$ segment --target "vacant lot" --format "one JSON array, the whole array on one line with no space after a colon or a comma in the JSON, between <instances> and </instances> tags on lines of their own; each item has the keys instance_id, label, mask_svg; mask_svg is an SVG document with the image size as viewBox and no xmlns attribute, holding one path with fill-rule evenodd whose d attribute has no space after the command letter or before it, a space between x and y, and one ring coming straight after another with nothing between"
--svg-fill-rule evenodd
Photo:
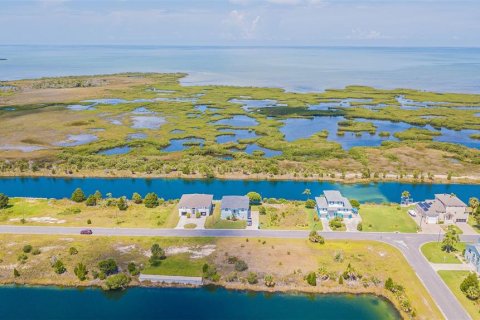
<instances>
[{"instance_id":1,"label":"vacant lot","mask_svg":"<svg viewBox=\"0 0 480 320\"><path fill-rule=\"evenodd\" d=\"M263 203L263 207L265 208L265 214L260 214L260 229L273 229L296 230L322 230L323 228L321 221L319 220L315 209L306 208L304 201L293 201L276 204ZM255 207L256 212L260 210L260 207Z\"/></svg>"},{"instance_id":2,"label":"vacant lot","mask_svg":"<svg viewBox=\"0 0 480 320\"><path fill-rule=\"evenodd\" d=\"M414 220L409 216L407 212L409 208L404 208L397 205L387 205L363 204L360 208L360 213L362 220L363 231L392 232L398 231L399 232L413 233L417 232L417 226Z\"/></svg>"},{"instance_id":3,"label":"vacant lot","mask_svg":"<svg viewBox=\"0 0 480 320\"><path fill-rule=\"evenodd\" d=\"M171 228L175 227L178 222L178 215L176 212L176 202L166 202L155 208L147 208L142 204L136 204L129 202L128 210L120 211L116 205L108 206L105 200L95 206L88 206L84 203L76 203L67 199L38 199L12 198L9 203L9 207L0 211L0 223L5 224L43 225L82 226L109 227L119 226L126 227L146 227Z\"/></svg>"}]
</instances>

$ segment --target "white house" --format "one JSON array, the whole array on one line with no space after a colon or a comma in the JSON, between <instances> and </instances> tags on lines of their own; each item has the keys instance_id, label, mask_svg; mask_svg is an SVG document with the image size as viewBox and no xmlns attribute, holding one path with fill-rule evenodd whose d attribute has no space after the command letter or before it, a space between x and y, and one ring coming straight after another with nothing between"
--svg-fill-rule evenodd
<instances>
[{"instance_id":1,"label":"white house","mask_svg":"<svg viewBox=\"0 0 480 320\"><path fill-rule=\"evenodd\" d=\"M320 218L332 219L336 217L347 218L359 218L358 212L359 211L352 207L349 200L343 196L339 191L333 190L325 190L323 195L315 198L317 212Z\"/></svg>"},{"instance_id":2,"label":"white house","mask_svg":"<svg viewBox=\"0 0 480 320\"><path fill-rule=\"evenodd\" d=\"M213 195L205 194L184 194L181 198L178 207L179 216L185 215L189 214L194 215L198 213L205 216L211 214L213 206L212 202L213 200Z\"/></svg>"},{"instance_id":3,"label":"white house","mask_svg":"<svg viewBox=\"0 0 480 320\"><path fill-rule=\"evenodd\" d=\"M466 261L474 266L477 273L480 273L480 243L475 243L477 244L467 244L466 247L464 256Z\"/></svg>"},{"instance_id":4,"label":"white house","mask_svg":"<svg viewBox=\"0 0 480 320\"><path fill-rule=\"evenodd\" d=\"M221 218L224 219L230 218L234 218L242 220L251 220L250 202L248 196L223 196L221 202Z\"/></svg>"},{"instance_id":5,"label":"white house","mask_svg":"<svg viewBox=\"0 0 480 320\"><path fill-rule=\"evenodd\" d=\"M441 222L449 224L454 223L466 223L468 218L468 206L455 195L445 194L435 194L435 200L427 200L417 203L415 210L424 220L428 224L435 224Z\"/></svg>"}]
</instances>

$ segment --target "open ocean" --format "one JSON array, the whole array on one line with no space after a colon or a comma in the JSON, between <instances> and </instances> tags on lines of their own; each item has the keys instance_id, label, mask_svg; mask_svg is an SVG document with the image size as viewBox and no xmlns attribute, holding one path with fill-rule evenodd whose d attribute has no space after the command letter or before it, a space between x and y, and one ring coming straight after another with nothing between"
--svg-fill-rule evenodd
<instances>
[{"instance_id":1,"label":"open ocean","mask_svg":"<svg viewBox=\"0 0 480 320\"><path fill-rule=\"evenodd\" d=\"M336 47L183 47L149 46L22 46L0 45L0 59L8 59L0 61L0 80L7 80L53 76L114 73L128 71L151 72L186 72L190 74L182 83L189 85L216 84L281 87L293 91L319 91L329 88L339 88L353 84L373 86L379 88L409 88L435 91L480 93L480 48L382 48Z\"/></svg>"}]
</instances>

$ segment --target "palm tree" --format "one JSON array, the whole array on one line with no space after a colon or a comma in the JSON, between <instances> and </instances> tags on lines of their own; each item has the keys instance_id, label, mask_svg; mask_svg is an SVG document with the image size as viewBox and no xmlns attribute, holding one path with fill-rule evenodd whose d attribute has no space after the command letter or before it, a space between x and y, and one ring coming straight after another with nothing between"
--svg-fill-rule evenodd
<instances>
[{"instance_id":1,"label":"palm tree","mask_svg":"<svg viewBox=\"0 0 480 320\"><path fill-rule=\"evenodd\" d=\"M302 194L307 196L307 200L308 200L311 194L311 190L307 188L307 189L304 190Z\"/></svg>"},{"instance_id":2,"label":"palm tree","mask_svg":"<svg viewBox=\"0 0 480 320\"><path fill-rule=\"evenodd\" d=\"M469 206L472 208L472 212L475 212L477 208L478 208L480 204L479 199L475 197L471 197L469 200Z\"/></svg>"},{"instance_id":3,"label":"palm tree","mask_svg":"<svg viewBox=\"0 0 480 320\"><path fill-rule=\"evenodd\" d=\"M402 192L401 197L404 198L410 198L411 195L409 191L406 190Z\"/></svg>"}]
</instances>

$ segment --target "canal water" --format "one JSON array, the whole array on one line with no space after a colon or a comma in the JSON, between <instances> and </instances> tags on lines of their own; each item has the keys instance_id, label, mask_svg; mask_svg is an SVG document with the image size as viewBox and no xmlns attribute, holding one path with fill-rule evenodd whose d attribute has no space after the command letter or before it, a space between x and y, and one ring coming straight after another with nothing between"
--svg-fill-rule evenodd
<instances>
[{"instance_id":1,"label":"canal water","mask_svg":"<svg viewBox=\"0 0 480 320\"><path fill-rule=\"evenodd\" d=\"M276 319L351 319L360 320L381 319L388 320L401 318L398 312L390 302L372 295L348 295L344 294L326 295L305 295L271 294L233 291L217 288L186 289L174 288L134 288L119 292L104 292L99 289L62 289L54 287L8 287L0 287L0 306L3 319L71 320L76 319L113 319L118 320L129 319L198 319Z\"/></svg>"},{"instance_id":2,"label":"canal water","mask_svg":"<svg viewBox=\"0 0 480 320\"><path fill-rule=\"evenodd\" d=\"M154 192L164 199L179 199L183 193L208 193L213 194L215 199L219 199L224 195L242 195L252 191L258 192L264 197L268 198L272 197L293 200L305 200L306 196L302 194L305 189L310 189L312 196L317 196L325 190L333 189L342 192L346 197L364 202L373 202L377 203L390 202L400 202L400 195L405 190L410 192L414 201L432 198L437 193L455 194L466 203L471 196L480 197L480 185L456 184L419 184L392 182L371 183L363 184L346 184L326 182L302 181L227 180L212 179L208 180L170 179L158 178L154 179L140 178L61 178L39 177L9 177L0 179L0 192L12 197L34 197L57 198L70 197L72 191L80 186L87 195L99 190L104 194L111 193L115 197L124 195L130 197L135 191L143 195L149 192Z\"/></svg>"}]
</instances>

